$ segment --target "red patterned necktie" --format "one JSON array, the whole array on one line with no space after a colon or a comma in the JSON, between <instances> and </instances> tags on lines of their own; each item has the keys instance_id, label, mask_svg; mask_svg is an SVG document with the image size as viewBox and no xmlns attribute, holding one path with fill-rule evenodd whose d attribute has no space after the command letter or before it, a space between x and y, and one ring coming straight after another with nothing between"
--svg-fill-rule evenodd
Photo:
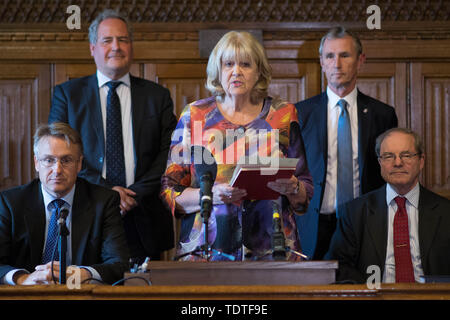
<instances>
[{"instance_id":1,"label":"red patterned necktie","mask_svg":"<svg viewBox=\"0 0 450 320\"><path fill-rule=\"evenodd\" d=\"M394 249L396 282L415 282L414 274L411 256L409 236L408 219L405 204L406 198L397 196L394 200L396 201L398 207L394 219L393 227L394 231Z\"/></svg>"}]
</instances>

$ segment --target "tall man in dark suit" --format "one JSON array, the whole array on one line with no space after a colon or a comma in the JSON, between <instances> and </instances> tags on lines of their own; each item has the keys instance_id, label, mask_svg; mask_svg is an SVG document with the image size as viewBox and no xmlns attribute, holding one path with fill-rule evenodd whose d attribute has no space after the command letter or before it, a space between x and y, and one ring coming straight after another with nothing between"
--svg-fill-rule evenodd
<instances>
[{"instance_id":1,"label":"tall man in dark suit","mask_svg":"<svg viewBox=\"0 0 450 320\"><path fill-rule=\"evenodd\" d=\"M373 267L368 271L368 266L378 266L380 281L385 282L411 282L418 281L421 275L450 275L450 201L434 193L419 184L419 175L424 166L425 157L420 137L409 129L395 128L385 132L377 139L376 150L381 168L381 176L388 183L380 188L343 205L336 232L333 236L326 258L339 260L338 280L351 280L363 283L373 272Z\"/></svg>"},{"instance_id":2,"label":"tall man in dark suit","mask_svg":"<svg viewBox=\"0 0 450 320\"><path fill-rule=\"evenodd\" d=\"M128 21L116 12L111 10L105 10L93 21L89 29L90 50L97 67L97 74L69 81L55 87L49 118L49 122L61 121L67 123L81 133L84 147L86 151L80 176L91 182L109 187L118 192L121 198L120 207L132 257L141 262L147 256L159 260L161 252L173 247L173 232L172 217L159 198L160 182L161 176L165 169L170 142L171 134L177 123L169 91L156 83L132 76L129 72L133 56L132 35Z\"/></svg>"},{"instance_id":3,"label":"tall man in dark suit","mask_svg":"<svg viewBox=\"0 0 450 320\"><path fill-rule=\"evenodd\" d=\"M322 39L319 50L321 67L327 78L328 84L326 92L296 104L302 136L305 144L308 165L314 181L314 193L305 215L296 217L303 253L316 260L321 260L328 249L330 240L336 226L336 209L339 204L352 199L377 188L383 184L374 150L375 140L378 135L388 129L397 126L397 118L393 108L362 93L356 87L357 75L365 59L359 39L341 27L331 29Z\"/></svg>"},{"instance_id":4,"label":"tall man in dark suit","mask_svg":"<svg viewBox=\"0 0 450 320\"><path fill-rule=\"evenodd\" d=\"M26 185L20 186L0 193L0 284L45 284L52 283L52 259L53 261L53 275L56 280L59 276L59 268L58 255L54 256L54 251L57 246L57 220L61 209L65 208L69 211L66 220L69 233L67 244L67 265L74 264L80 275L80 281L90 278L112 283L122 278L128 266L129 253L119 210L120 195L106 188L92 184L76 176L81 169L83 154L81 139L78 133L65 123L55 123L50 125L42 125L37 129L34 139L34 161L36 170L39 174L39 178Z\"/></svg>"}]
</instances>

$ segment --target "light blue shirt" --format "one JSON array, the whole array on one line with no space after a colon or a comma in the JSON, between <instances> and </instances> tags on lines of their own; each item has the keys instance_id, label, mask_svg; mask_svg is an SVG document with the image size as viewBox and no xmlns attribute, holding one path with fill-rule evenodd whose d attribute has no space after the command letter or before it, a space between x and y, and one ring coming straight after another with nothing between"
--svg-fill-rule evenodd
<instances>
[{"instance_id":1,"label":"light blue shirt","mask_svg":"<svg viewBox=\"0 0 450 320\"><path fill-rule=\"evenodd\" d=\"M419 217L418 215L419 211L418 209L420 190L419 182L415 187L405 195L402 196L406 198L405 205L408 217L408 225L411 256L413 265L415 281L418 282L423 272L421 261L419 242L418 221ZM397 204L394 199L399 196L388 183L386 186L386 200L388 208L388 235L386 256L384 273L383 276L383 282L388 283L395 283L395 263L393 239L393 223L395 214L397 210Z\"/></svg>"},{"instance_id":2,"label":"light blue shirt","mask_svg":"<svg viewBox=\"0 0 450 320\"><path fill-rule=\"evenodd\" d=\"M66 256L67 266L70 266L72 262L72 246L71 237L72 231L71 227L72 211L72 207L75 190L75 184L68 194L61 198L65 203L63 207L68 209L69 213L66 219L66 225L69 231L69 235L67 238L67 249ZM41 183L41 189L43 197L46 214L46 222L45 229L44 246L43 251L44 253L47 236L49 223L51 218L52 212L51 208L49 208L52 201L56 199L45 190ZM23 269L15 269L10 271L1 279L0 283L6 284L15 285L13 279L15 272L22 271L28 273L30 271ZM100 275L94 268L86 266L80 266L80 268L84 268L90 271L93 278L101 281L102 279Z\"/></svg>"}]
</instances>

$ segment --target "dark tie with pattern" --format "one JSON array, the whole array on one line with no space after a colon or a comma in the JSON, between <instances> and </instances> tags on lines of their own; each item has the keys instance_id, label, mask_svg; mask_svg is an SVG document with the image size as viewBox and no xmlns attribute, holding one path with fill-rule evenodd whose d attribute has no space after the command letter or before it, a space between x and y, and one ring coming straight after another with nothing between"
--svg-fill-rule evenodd
<instances>
[{"instance_id":1,"label":"dark tie with pattern","mask_svg":"<svg viewBox=\"0 0 450 320\"><path fill-rule=\"evenodd\" d=\"M341 110L338 121L337 153L337 187L336 191L337 203L338 208L341 204L353 199L353 166L352 143L350 120L349 114L347 108L347 103L344 99L340 99L337 103ZM337 215L339 216L338 210Z\"/></svg>"},{"instance_id":2,"label":"dark tie with pattern","mask_svg":"<svg viewBox=\"0 0 450 320\"><path fill-rule=\"evenodd\" d=\"M395 273L396 278L396 282L415 282L414 273L410 249L409 231L408 222L408 217L405 205L406 198L397 196L394 200L396 201L398 207L395 215L393 224L394 240Z\"/></svg>"},{"instance_id":3,"label":"dark tie with pattern","mask_svg":"<svg viewBox=\"0 0 450 320\"><path fill-rule=\"evenodd\" d=\"M115 82L111 81L106 83L109 88L107 99L106 135L106 181L113 186L121 186L126 187L125 168L124 152L122 131L121 112L120 101L116 89L122 82Z\"/></svg>"},{"instance_id":4,"label":"dark tie with pattern","mask_svg":"<svg viewBox=\"0 0 450 320\"><path fill-rule=\"evenodd\" d=\"M58 240L58 229L57 220L59 219L60 211L65 203L65 201L61 199L56 199L49 203L49 208L51 209L52 213L50 221L48 227L47 237L44 252L42 258L42 265L52 261L52 257ZM59 255L55 254L54 260L59 260Z\"/></svg>"}]
</instances>

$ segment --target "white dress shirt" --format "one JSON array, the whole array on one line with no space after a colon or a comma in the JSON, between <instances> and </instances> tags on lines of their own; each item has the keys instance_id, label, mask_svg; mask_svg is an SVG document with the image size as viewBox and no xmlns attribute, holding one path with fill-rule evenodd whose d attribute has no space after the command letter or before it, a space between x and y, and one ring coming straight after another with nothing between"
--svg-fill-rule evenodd
<instances>
[{"instance_id":1,"label":"white dress shirt","mask_svg":"<svg viewBox=\"0 0 450 320\"><path fill-rule=\"evenodd\" d=\"M115 89L119 97L121 107L122 123L122 129L125 165L126 177L126 186L128 187L134 183L135 175L135 156L133 138L133 132L131 110L131 98L130 75L128 73L121 78L117 80L123 82ZM97 69L97 74L100 98L103 124L105 143L106 146L106 135L107 97L109 89L106 83L112 80L104 75ZM103 161L102 178L106 179L106 161Z\"/></svg>"},{"instance_id":2,"label":"white dress shirt","mask_svg":"<svg viewBox=\"0 0 450 320\"><path fill-rule=\"evenodd\" d=\"M353 198L359 197L360 191L359 168L358 157L358 123L357 100L357 88L356 88L346 96L342 98L337 95L327 86L328 105L327 110L327 121L328 147L327 168L324 194L320 211L320 213L332 213L336 211L337 205L336 199L337 177L337 144L338 124L339 116L341 109L337 104L340 99L344 99L346 101L351 124L353 171L353 187L354 191Z\"/></svg>"},{"instance_id":3,"label":"white dress shirt","mask_svg":"<svg viewBox=\"0 0 450 320\"><path fill-rule=\"evenodd\" d=\"M69 235L67 238L67 243L66 260L67 266L70 266L72 262L72 246L71 237L72 231L71 227L72 211L72 207L75 190L75 184L70 192L65 196L60 198L66 202L63 207L68 209L69 213L66 219L66 226L69 231ZM46 243L49 224L52 215L52 211L50 207L51 202L56 199L45 190L41 183L41 189L43 197L46 214L45 235L44 239L43 254L45 250L45 243ZM15 272L22 271L29 274L29 271L22 269L15 269L10 271L1 279L0 283L5 284L15 285L13 279ZM101 281L102 279L98 272L94 268L85 266L79 266L90 271L93 278ZM58 251L55 252L58 254Z\"/></svg>"},{"instance_id":4,"label":"white dress shirt","mask_svg":"<svg viewBox=\"0 0 450 320\"><path fill-rule=\"evenodd\" d=\"M418 221L418 208L420 191L419 182L413 189L403 196L406 200L405 205L408 217L408 225L411 255L414 272L414 276L417 283L420 279L420 276L423 275L423 271L421 261L419 242ZM393 242L393 223L395 214L397 210L397 204L394 199L399 196L388 183L386 186L386 200L388 207L388 234L385 267L383 275L383 282L390 283L395 283L395 262Z\"/></svg>"}]
</instances>

